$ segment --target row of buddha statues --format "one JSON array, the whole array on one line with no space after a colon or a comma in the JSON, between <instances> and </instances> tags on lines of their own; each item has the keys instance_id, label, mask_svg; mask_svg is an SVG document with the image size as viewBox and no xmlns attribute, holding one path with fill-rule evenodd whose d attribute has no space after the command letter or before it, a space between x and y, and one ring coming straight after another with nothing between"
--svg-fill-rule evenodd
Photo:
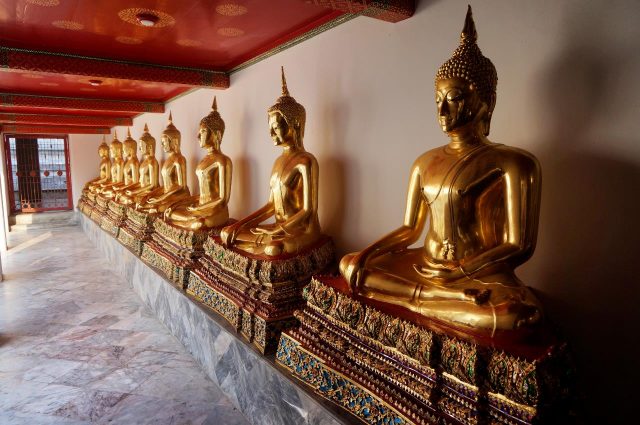
<instances>
[{"instance_id":1,"label":"row of buddha statues","mask_svg":"<svg viewBox=\"0 0 640 425\"><path fill-rule=\"evenodd\" d=\"M339 269L352 293L410 310L418 315L472 328L510 330L542 322L542 308L535 296L515 275L514 270L532 255L536 242L540 201L541 173L538 161L529 152L489 141L490 122L496 101L497 74L493 64L480 51L474 24L469 14L462 32L460 44L451 58L438 69L435 80L435 98L439 125L450 140L446 145L432 149L417 158L409 173L409 183L404 220L400 226L361 251L344 256L339 263ZM180 153L181 137L169 114L169 122L161 137L162 148L167 156L160 167L155 156L155 140L146 127L137 145L144 158L139 162L136 152L136 143L129 134L123 143L114 138L110 146L100 145L100 176L87 184L84 189L140 211L158 214L172 226L197 231L218 228L222 243L243 252L271 257L301 252L322 237L318 213L319 165L314 155L305 150L303 142L306 117L305 108L291 96L282 70L282 95L268 110L268 130L274 143L283 150L273 165L268 202L254 212L230 224L229 210L232 176L232 160L220 151L225 125L214 98L212 111L199 122L199 144L207 153L195 168L200 195L192 195L187 184L186 158ZM412 249L426 227L426 237L421 247Z\"/></svg>"}]
</instances>

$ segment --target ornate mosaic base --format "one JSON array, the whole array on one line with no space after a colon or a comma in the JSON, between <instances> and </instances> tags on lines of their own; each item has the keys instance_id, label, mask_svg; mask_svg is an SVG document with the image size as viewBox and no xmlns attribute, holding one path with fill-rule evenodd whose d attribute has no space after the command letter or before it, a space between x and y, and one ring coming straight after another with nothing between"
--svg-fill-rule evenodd
<instances>
[{"instance_id":1,"label":"ornate mosaic base","mask_svg":"<svg viewBox=\"0 0 640 425\"><path fill-rule=\"evenodd\" d=\"M276 317L267 318L258 313L256 306L261 304L248 295L231 288L223 282L213 282L210 277L203 276L201 269L196 269L189 273L187 292L220 315L226 320L248 341L252 343L264 354L275 351L282 330L294 326L297 322L291 313Z\"/></svg>"},{"instance_id":2,"label":"ornate mosaic base","mask_svg":"<svg viewBox=\"0 0 640 425\"><path fill-rule=\"evenodd\" d=\"M335 278L314 278L305 291L306 307L295 314L301 325L282 334L276 361L286 367L297 377L311 386L324 397L342 406L367 423L386 423L387 417L379 413L373 418L345 406L340 392L328 391L319 374L326 380L326 373L311 370L311 358L325 369L344 375L344 380L366 392L373 398L387 402L409 423L496 424L533 424L568 417L572 400L573 368L565 343L559 342L526 350L514 343L511 351L445 334L423 325L419 325L382 312L368 305L368 299L353 299L331 286ZM439 422L423 419L437 417Z\"/></svg>"},{"instance_id":3,"label":"ornate mosaic base","mask_svg":"<svg viewBox=\"0 0 640 425\"><path fill-rule=\"evenodd\" d=\"M300 343L284 331L281 337L276 355L277 363L286 368L296 377L322 396L338 405L366 423L375 424L385 424L402 425L414 423L386 403L365 387L330 367L325 361L302 348ZM436 424L438 418L431 416L431 423ZM430 423L425 421L421 423Z\"/></svg>"},{"instance_id":4,"label":"ornate mosaic base","mask_svg":"<svg viewBox=\"0 0 640 425\"><path fill-rule=\"evenodd\" d=\"M238 311L224 317L232 323L244 338L253 343L264 353L272 352L276 349L280 332L296 323L292 313L303 305L302 290L313 273L319 273L334 266L334 249L332 241L328 238L323 239L316 245L297 255L278 258L264 257L250 257L239 251L223 247L216 236L210 236L204 244L205 255L198 260L198 265L192 270L187 291L202 300L206 298L215 300L220 296L231 301ZM198 292L190 287L197 283Z\"/></svg>"},{"instance_id":5,"label":"ornate mosaic base","mask_svg":"<svg viewBox=\"0 0 640 425\"><path fill-rule=\"evenodd\" d=\"M135 255L139 257L142 253L144 242L138 238L137 234L132 229L125 225L126 226L121 227L118 233L117 240L130 249Z\"/></svg>"}]
</instances>

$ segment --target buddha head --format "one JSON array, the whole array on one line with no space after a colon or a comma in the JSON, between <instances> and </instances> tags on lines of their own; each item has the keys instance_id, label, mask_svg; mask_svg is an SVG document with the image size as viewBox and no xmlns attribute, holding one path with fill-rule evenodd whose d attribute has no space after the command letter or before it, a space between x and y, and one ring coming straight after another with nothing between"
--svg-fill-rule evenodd
<instances>
[{"instance_id":1,"label":"buddha head","mask_svg":"<svg viewBox=\"0 0 640 425\"><path fill-rule=\"evenodd\" d=\"M217 99L215 96L212 106L212 111L200 121L199 132L199 141L200 147L211 147L219 151L221 142L225 129L225 124L217 109Z\"/></svg>"},{"instance_id":2,"label":"buddha head","mask_svg":"<svg viewBox=\"0 0 640 425\"><path fill-rule=\"evenodd\" d=\"M145 155L149 155L154 156L155 154L156 140L149 132L148 126L145 122L143 133L140 137L139 142L139 150Z\"/></svg>"},{"instance_id":3,"label":"buddha head","mask_svg":"<svg viewBox=\"0 0 640 425\"><path fill-rule=\"evenodd\" d=\"M136 146L136 142L131 136L130 129L128 129L127 132L127 138L124 140L123 145L124 155L127 159L131 158L135 155L137 144Z\"/></svg>"},{"instance_id":4,"label":"buddha head","mask_svg":"<svg viewBox=\"0 0 640 425\"><path fill-rule=\"evenodd\" d=\"M161 139L163 150L166 153L174 152L175 153L180 153L180 148L181 134L179 130L175 127L172 121L172 115L170 111L169 117L169 121L167 126L163 132Z\"/></svg>"},{"instance_id":5,"label":"buddha head","mask_svg":"<svg viewBox=\"0 0 640 425\"><path fill-rule=\"evenodd\" d=\"M477 34L472 15L471 7L469 6L461 36L460 44L451 58L441 65L437 72L435 81L436 89L436 99L439 121L443 131L448 133L469 125L478 126L478 130L485 136L489 135L491 117L495 106L496 97L497 75L496 69L490 60L483 56L477 44Z\"/></svg>"},{"instance_id":6,"label":"buddha head","mask_svg":"<svg viewBox=\"0 0 640 425\"><path fill-rule=\"evenodd\" d=\"M101 158L101 159L105 159L109 158L110 152L109 145L106 143L104 135L103 138L102 142L99 146L98 149L98 153Z\"/></svg>"},{"instance_id":7,"label":"buddha head","mask_svg":"<svg viewBox=\"0 0 640 425\"><path fill-rule=\"evenodd\" d=\"M270 133L275 145L293 145L302 146L306 116L305 108L290 96L287 85L283 67L281 68L282 76L282 95L273 106L268 109Z\"/></svg>"},{"instance_id":8,"label":"buddha head","mask_svg":"<svg viewBox=\"0 0 640 425\"><path fill-rule=\"evenodd\" d=\"M123 149L122 142L119 141L117 137L117 133L114 132L114 137L110 145L110 149L111 157L115 159L122 159L123 151Z\"/></svg>"}]
</instances>

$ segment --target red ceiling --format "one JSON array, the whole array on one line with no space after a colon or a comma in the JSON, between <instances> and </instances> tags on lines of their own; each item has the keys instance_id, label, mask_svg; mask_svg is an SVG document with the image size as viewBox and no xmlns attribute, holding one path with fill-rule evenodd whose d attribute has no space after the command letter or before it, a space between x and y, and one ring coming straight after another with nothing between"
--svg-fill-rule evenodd
<instances>
[{"instance_id":1,"label":"red ceiling","mask_svg":"<svg viewBox=\"0 0 640 425\"><path fill-rule=\"evenodd\" d=\"M134 98L139 101L166 101L191 88L185 85L107 78L100 78L101 86L93 87L89 82L92 78L85 76L70 75L13 70L7 71L0 70L0 92L20 93L52 96L97 97L105 99L117 99L126 100Z\"/></svg>"},{"instance_id":2,"label":"red ceiling","mask_svg":"<svg viewBox=\"0 0 640 425\"><path fill-rule=\"evenodd\" d=\"M0 31L0 36L5 46L16 47L140 62L228 71L243 58L255 56L256 52L274 47L280 39L305 28L317 26L343 14L343 12L323 8L297 0L249 0L233 2L237 7L223 7L232 3L227 0L210 1L204 0L180 1L132 0L60 0L57 6L46 7L25 0L0 0L0 6L6 15ZM167 14L167 27L149 28L124 21L119 15L132 8L156 10L163 24L163 14Z\"/></svg>"},{"instance_id":3,"label":"red ceiling","mask_svg":"<svg viewBox=\"0 0 640 425\"><path fill-rule=\"evenodd\" d=\"M15 123L31 123L33 127L53 122L66 129L86 123L107 121L89 117L111 117L126 120L142 112L164 112L163 103L192 88L199 87L227 88L229 84L229 71L265 53L272 54L283 44L310 35L322 25L323 29L348 20L354 12L394 22L413 14L413 0L389 0L380 3L361 0L115 0L0 0L0 114L12 114L13 128L20 128ZM143 27L135 18L142 12L154 14L158 20L154 27ZM101 85L92 86L89 80L101 80ZM95 132L104 132L104 125L96 126ZM92 131L85 125L79 132ZM44 118L37 124L35 116Z\"/></svg>"}]
</instances>

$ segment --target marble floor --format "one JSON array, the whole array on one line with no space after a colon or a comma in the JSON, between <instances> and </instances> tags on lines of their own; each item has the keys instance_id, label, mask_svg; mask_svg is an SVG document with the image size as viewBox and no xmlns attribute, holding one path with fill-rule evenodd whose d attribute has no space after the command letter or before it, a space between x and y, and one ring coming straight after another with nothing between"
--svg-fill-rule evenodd
<instances>
[{"instance_id":1,"label":"marble floor","mask_svg":"<svg viewBox=\"0 0 640 425\"><path fill-rule=\"evenodd\" d=\"M0 283L0 424L82 424L86 423L113 424L249 424L245 418L161 323L141 303L131 288L110 271L106 259L97 253L79 226L55 229L10 233L10 249L2 259L5 280Z\"/></svg>"}]
</instances>

